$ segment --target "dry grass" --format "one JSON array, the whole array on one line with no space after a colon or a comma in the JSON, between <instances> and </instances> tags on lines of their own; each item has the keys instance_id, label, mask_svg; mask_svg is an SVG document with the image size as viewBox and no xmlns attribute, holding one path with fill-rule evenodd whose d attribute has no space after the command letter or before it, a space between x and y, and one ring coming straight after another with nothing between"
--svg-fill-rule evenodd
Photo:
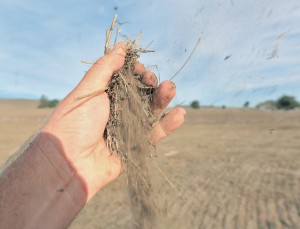
<instances>
[{"instance_id":1,"label":"dry grass","mask_svg":"<svg viewBox=\"0 0 300 229\"><path fill-rule=\"evenodd\" d=\"M255 110L222 109L204 109L202 110L189 110L186 123L175 133L165 140L157 147L158 161L160 167L179 190L179 194L158 174L155 181L159 184L159 196L157 196L160 210L157 228L300 228L300 111L280 112L263 112ZM71 227L72 229L81 228L129 228L132 221L128 196L126 189L126 179L123 175L115 182L97 194L94 198L80 214ZM4 162L39 126L50 110L40 110L35 108L37 102L25 101L8 101L0 100L0 162Z\"/></svg>"}]
</instances>

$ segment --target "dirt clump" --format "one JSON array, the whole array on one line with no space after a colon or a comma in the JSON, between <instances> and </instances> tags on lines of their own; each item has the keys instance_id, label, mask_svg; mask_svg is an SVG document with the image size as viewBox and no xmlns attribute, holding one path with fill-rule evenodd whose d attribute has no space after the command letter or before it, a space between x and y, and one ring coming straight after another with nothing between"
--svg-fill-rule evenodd
<instances>
[{"instance_id":1,"label":"dirt clump","mask_svg":"<svg viewBox=\"0 0 300 229\"><path fill-rule=\"evenodd\" d=\"M148 137L155 119L151 111L151 104L156 88L145 86L142 82L142 75L135 75L134 70L135 64L143 50L136 47L135 41L126 41L126 51L125 64L118 72L114 73L106 91L110 99L110 117L106 127L105 134L107 145L111 152L120 154L127 176L128 188L133 216L133 223L135 228L153 228L155 224L157 215L155 205L153 198L153 192L148 162L151 160L151 151L153 151L153 147L150 142Z\"/></svg>"}]
</instances>

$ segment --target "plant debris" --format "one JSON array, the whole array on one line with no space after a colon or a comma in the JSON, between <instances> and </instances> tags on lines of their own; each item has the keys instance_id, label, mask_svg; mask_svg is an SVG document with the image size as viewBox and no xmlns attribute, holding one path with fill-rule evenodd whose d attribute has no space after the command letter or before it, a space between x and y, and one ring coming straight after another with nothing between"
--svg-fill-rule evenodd
<instances>
[{"instance_id":1,"label":"plant debris","mask_svg":"<svg viewBox=\"0 0 300 229\"><path fill-rule=\"evenodd\" d=\"M141 39L141 35L135 40L126 40L126 50L125 64L118 72L114 73L105 91L108 95L110 100L110 116L104 133L107 143L107 147L114 153L118 153L121 157L127 175L128 189L131 202L131 207L133 215L133 226L137 228L153 228L155 224L157 215L154 201L152 196L153 192L150 174L149 175L148 159L151 158L151 151L154 149L149 140L149 136L152 126L156 121L156 117L152 116L151 105L156 87L145 86L142 82L142 75L134 74L135 65L141 53L150 52L139 47L137 43ZM110 38L116 18L115 16L111 27L107 36L107 41L105 47L108 53L109 42Z\"/></svg>"}]
</instances>

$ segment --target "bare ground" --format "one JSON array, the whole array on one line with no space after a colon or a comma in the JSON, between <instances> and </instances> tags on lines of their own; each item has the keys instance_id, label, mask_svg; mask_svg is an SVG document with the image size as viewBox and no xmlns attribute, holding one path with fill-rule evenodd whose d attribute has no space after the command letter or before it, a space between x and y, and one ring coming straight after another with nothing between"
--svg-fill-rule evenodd
<instances>
[{"instance_id":1,"label":"bare ground","mask_svg":"<svg viewBox=\"0 0 300 229\"><path fill-rule=\"evenodd\" d=\"M265 112L256 110L228 109L189 110L186 123L175 133L157 146L157 155L156 159L162 171L177 188L173 188L156 170L155 177L158 195L157 200L160 209L157 228L300 228L300 111L288 111ZM80 214L70 228L130 228L132 224L132 218L129 207L125 175L97 194ZM51 110L44 110L36 109L37 102L20 100L14 101L0 100L0 165L39 127Z\"/></svg>"}]
</instances>

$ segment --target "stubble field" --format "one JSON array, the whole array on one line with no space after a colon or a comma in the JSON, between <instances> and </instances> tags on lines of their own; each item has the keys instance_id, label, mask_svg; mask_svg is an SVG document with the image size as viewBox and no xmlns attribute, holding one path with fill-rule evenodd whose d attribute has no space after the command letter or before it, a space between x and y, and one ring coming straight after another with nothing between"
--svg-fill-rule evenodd
<instances>
[{"instance_id":1,"label":"stubble field","mask_svg":"<svg viewBox=\"0 0 300 229\"><path fill-rule=\"evenodd\" d=\"M153 179L157 190L156 201L159 209L158 228L300 228L300 111L283 111L267 112L249 109L201 109L199 110L188 110L188 116L185 124L175 133L158 145L156 151L156 157L152 159L157 162L160 169L172 184L172 186L155 166ZM131 228L132 220L126 186L126 176L121 176L118 180L98 193L79 215L70 228L75 229L88 228ZM36 109L37 102L25 100L0 100L0 165L22 145L42 124L51 109Z\"/></svg>"}]
</instances>

